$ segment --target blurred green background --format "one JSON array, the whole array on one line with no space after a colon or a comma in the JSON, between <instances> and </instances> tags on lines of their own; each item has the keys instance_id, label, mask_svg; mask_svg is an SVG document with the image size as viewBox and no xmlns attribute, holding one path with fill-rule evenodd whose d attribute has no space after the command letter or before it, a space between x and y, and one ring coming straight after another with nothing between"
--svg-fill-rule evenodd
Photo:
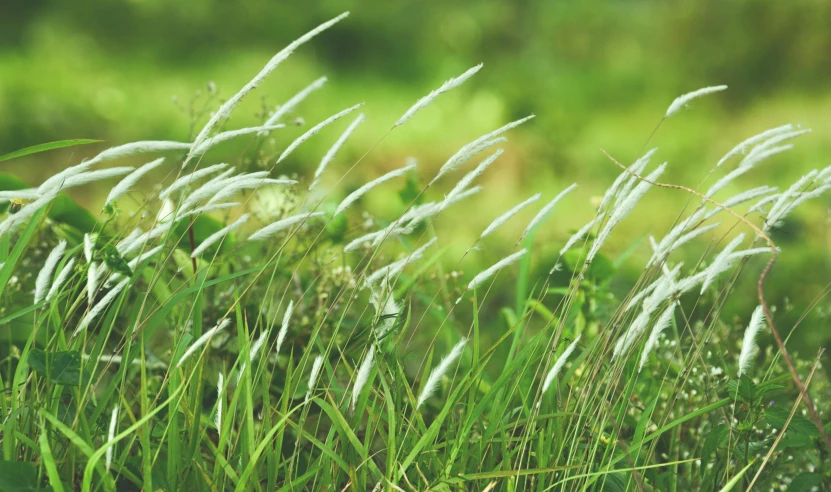
<instances>
[{"instance_id":1,"label":"blurred green background","mask_svg":"<svg viewBox=\"0 0 831 492\"><path fill-rule=\"evenodd\" d=\"M330 81L297 109L307 126L363 100L368 119L330 168L329 185L381 137L406 108L443 81L482 61L485 65L479 74L385 138L332 193L337 199L367 179L403 164L408 155L418 157L421 179L427 179L459 146L506 122L533 113L538 117L510 133L505 156L482 178L487 190L441 219L437 230L457 259L495 216L539 190L546 201L575 180L580 186L537 237L539 272L548 271L565 237L593 216L591 197L601 194L619 172L599 151L602 147L625 163L637 157L674 96L705 86L727 84L730 90L695 101L689 108L665 122L648 144L660 148L655 161L671 163L662 181L697 186L720 157L742 139L771 127L791 122L814 130L797 141L796 150L766 162L719 196L769 183L784 188L807 170L828 165L831 149L831 2L823 0L758 1L754 0L606 1L347 2L156 0L4 0L0 6L0 154L37 143L68 138L104 138L108 144L36 155L1 166L36 184L63 167L113 144L146 139L186 140L190 135L190 115L181 109L213 80L222 99L234 94L279 49L319 23L349 9L350 17L300 49L236 110L226 129L258 123L263 108L271 109L323 74ZM779 323L787 330L830 281L828 196L801 207L775 238L785 250L769 281L770 299L781 306L794 305ZM688 199L677 192L654 189L604 249L613 259L645 234L663 235ZM303 145L280 172L308 177L347 122L343 121ZM527 222L515 219L463 265L468 274L508 253ZM800 343L804 348L829 343L828 302L822 299L800 328ZM400 207L396 186L386 186L369 195L363 204L377 216L389 220ZM746 293L726 309L745 320L754 306L754 278L750 271L739 290ZM616 284L623 291L631 285L650 249L644 240ZM72 195L81 203L98 211L105 189L78 189ZM213 162L237 157L251 141L223 145L207 157ZM280 147L291 141L303 128L272 134ZM435 197L452 184L453 176L433 193ZM702 252L692 247L690 262Z\"/></svg>"}]
</instances>

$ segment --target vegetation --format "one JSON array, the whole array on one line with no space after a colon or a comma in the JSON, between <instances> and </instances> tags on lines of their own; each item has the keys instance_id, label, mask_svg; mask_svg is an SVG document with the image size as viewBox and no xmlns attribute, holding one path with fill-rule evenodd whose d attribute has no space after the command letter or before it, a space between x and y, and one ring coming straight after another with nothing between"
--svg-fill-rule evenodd
<instances>
[{"instance_id":1,"label":"vegetation","mask_svg":"<svg viewBox=\"0 0 831 492\"><path fill-rule=\"evenodd\" d=\"M0 490L315 490L729 490L733 488L828 490L831 426L822 410L831 393L818 353L805 360L786 351L791 336L777 328L781 314L814 307L772 304L765 296L766 276L789 251L771 238L793 210L831 188L831 168L811 171L793 182L747 187L740 184L761 162L789 151L807 130L784 124L748 138L715 163L705 180L690 187L664 183L655 148L626 166L607 156L621 174L587 212L575 213L579 185L543 189L504 212L483 206L477 213L491 223L471 243L439 232L441 223L459 224L458 207L474 197L499 193L477 183L499 165L508 133L532 119L527 115L489 131L446 158L437 173L425 173L415 159L351 189L341 184L363 160L342 158L340 149L362 123L361 105L344 101L287 144L271 136L295 122L294 110L315 87L262 114L256 126L230 129L237 106L292 53L343 19L342 15L306 34L274 56L248 84L225 100L209 85L206 107L195 112L187 141L146 140L112 147L32 185L11 173L0 174L0 196L5 208L0 230L2 460L0 464ZM639 220L640 199L655 192L672 196L674 225L664 234L632 240L614 257L605 253L620 224ZM466 83L480 68L475 67L451 79L407 109L364 152L368 155ZM685 118L688 105L705 105L726 88L716 85L677 97L660 120ZM325 137L335 144L295 176L279 174L297 150ZM31 147L0 158L10 160L96 142L69 140ZM245 148L231 164L210 161L210 150L231 141L245 141ZM103 199L91 210L79 205L66 191L93 183ZM495 244L506 247L472 274L461 269L466 257L481 255ZM368 213L371 197L383 188L397 190L381 215ZM538 239L542 230L575 225L557 245ZM735 299L754 307L736 319L724 315L726 302ZM638 270L637 281L621 290L625 270ZM141 157L143 166L101 165ZM757 349L762 332L777 343ZM585 213L594 216L585 226L573 218Z\"/></svg>"}]
</instances>

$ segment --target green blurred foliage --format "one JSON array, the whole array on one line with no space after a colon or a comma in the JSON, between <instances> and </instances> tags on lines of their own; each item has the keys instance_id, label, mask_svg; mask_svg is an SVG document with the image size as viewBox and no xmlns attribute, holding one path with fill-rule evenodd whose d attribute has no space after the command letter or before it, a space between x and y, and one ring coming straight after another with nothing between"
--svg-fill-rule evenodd
<instances>
[{"instance_id":1,"label":"green blurred foliage","mask_svg":"<svg viewBox=\"0 0 831 492\"><path fill-rule=\"evenodd\" d=\"M333 174L345 172L413 102L446 79L481 61L486 65L477 76L436 103L381 142L333 193L343 195L370 177L400 165L409 154L418 157L422 176L428 175L462 144L508 121L534 112L538 118L511 133L503 160L482 179L488 192L464 204L436 227L439 235L450 237L451 257L459 257L494 216L538 190L548 199L575 180L580 190L562 204L538 236L536 254L541 272L549 269L568 230L581 226L594 212L588 197L601 194L619 171L600 151L602 147L624 163L638 157L674 96L708 85L728 84L729 91L695 101L690 108L667 120L647 144L661 148L657 158L671 162L663 181L695 186L704 179L717 159L737 142L764 129L790 122L813 128L815 133L798 141L794 151L773 159L726 190L726 194L764 184L786 187L808 169L825 166L831 153L831 2L820 0L763 1L753 0L631 0L572 2L533 1L355 2L152 0L112 1L5 0L0 11L0 154L38 143L69 138L102 138L114 144L139 139L187 139L194 129L187 105L198 90L197 112L205 100L206 82L216 81L220 100L237 91L274 53L313 26L348 9L352 16L298 51L237 109L228 125L235 128L261 120L258 114L267 111L319 76L327 75L331 81L302 105L298 114L310 124L359 101L367 101L367 121L333 163ZM793 324L831 279L828 257L829 235L826 197L802 207L774 237L785 250L768 281L771 300L786 307L791 300L798 308L780 311L785 327ZM634 216L615 233L607 252L613 261L646 233L660 234L671 225L687 198L669 190L652 190ZM28 183L37 183L67 165L104 148L103 144L31 156L2 165ZM279 171L308 177L339 130L331 130L303 145ZM517 219L462 267L471 272L508 252L525 224ZM401 189L388 189L367 196L362 205L385 220ZM71 194L81 204L98 211L103 191L80 188ZM729 311L744 315L752 310L754 279L749 274L740 288L749 294ZM211 161L238 157L247 147L242 143L225 145L208 156ZM828 334L802 329L805 347L826 341ZM805 322L814 326L831 311L823 301ZM283 146L304 129L294 128L273 137ZM641 270L623 264L619 273L629 280ZM632 259L641 261L650 250L644 241ZM622 290L632 286L624 280L612 285Z\"/></svg>"}]
</instances>

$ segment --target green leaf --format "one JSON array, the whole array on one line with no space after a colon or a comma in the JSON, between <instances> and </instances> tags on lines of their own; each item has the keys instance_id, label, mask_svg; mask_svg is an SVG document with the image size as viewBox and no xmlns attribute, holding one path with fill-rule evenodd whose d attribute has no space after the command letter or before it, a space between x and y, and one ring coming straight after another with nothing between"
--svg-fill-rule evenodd
<instances>
[{"instance_id":1,"label":"green leaf","mask_svg":"<svg viewBox=\"0 0 831 492\"><path fill-rule=\"evenodd\" d=\"M624 492L626 489L627 480L628 476L624 473L619 472L617 473L611 473L606 476L603 480L603 486L602 490L605 492Z\"/></svg>"},{"instance_id":2,"label":"green leaf","mask_svg":"<svg viewBox=\"0 0 831 492\"><path fill-rule=\"evenodd\" d=\"M108 244L103 248L104 256L104 260L107 266L113 271L128 277L132 277L133 273L127 262L120 254L116 247L112 244Z\"/></svg>"},{"instance_id":3,"label":"green leaf","mask_svg":"<svg viewBox=\"0 0 831 492\"><path fill-rule=\"evenodd\" d=\"M597 284L604 284L612 279L617 270L613 262L607 256L600 254L596 254L586 272L586 277L592 280ZM563 256L563 260L566 266L573 272L578 272L582 270L586 257L586 252L580 249L573 249L566 252Z\"/></svg>"},{"instance_id":4,"label":"green leaf","mask_svg":"<svg viewBox=\"0 0 831 492\"><path fill-rule=\"evenodd\" d=\"M31 490L35 488L37 484L37 467L32 463L12 461L0 461L0 490L6 491L19 490Z\"/></svg>"},{"instance_id":5,"label":"green leaf","mask_svg":"<svg viewBox=\"0 0 831 492\"><path fill-rule=\"evenodd\" d=\"M89 382L90 378L89 374L81 369L81 354L77 351L55 352L45 352L44 350L35 348L30 351L27 361L30 367L37 372L49 378L51 383L63 385L85 385Z\"/></svg>"},{"instance_id":6,"label":"green leaf","mask_svg":"<svg viewBox=\"0 0 831 492\"><path fill-rule=\"evenodd\" d=\"M11 461L0 461L0 490L7 492L50 490L52 488L42 488L38 487L37 472L37 468L34 463Z\"/></svg>"},{"instance_id":7,"label":"green leaf","mask_svg":"<svg viewBox=\"0 0 831 492\"><path fill-rule=\"evenodd\" d=\"M50 150L94 143L102 142L102 140L80 139L67 140L57 141L31 146L0 156L0 161L3 161Z\"/></svg>"},{"instance_id":8,"label":"green leaf","mask_svg":"<svg viewBox=\"0 0 831 492\"><path fill-rule=\"evenodd\" d=\"M788 426L788 431L796 432L808 437L813 438L819 437L819 433L815 426L810 420L803 416L795 413ZM765 415L765 420L768 424L777 429L783 428L791 412L787 409L782 407L771 407L766 410Z\"/></svg>"},{"instance_id":9,"label":"green leaf","mask_svg":"<svg viewBox=\"0 0 831 492\"><path fill-rule=\"evenodd\" d=\"M757 386L757 397L761 398L768 393L785 389L785 386L776 384L769 384L767 385L761 385Z\"/></svg>"},{"instance_id":10,"label":"green leaf","mask_svg":"<svg viewBox=\"0 0 831 492\"><path fill-rule=\"evenodd\" d=\"M754 461L745 466L740 472L729 480L721 490L721 492L728 492L734 488L742 479L749 468L754 464L755 460Z\"/></svg>"},{"instance_id":11,"label":"green leaf","mask_svg":"<svg viewBox=\"0 0 831 492\"><path fill-rule=\"evenodd\" d=\"M404 186L399 190L398 194L404 206L417 205L423 203L424 197L421 187L412 175L408 175Z\"/></svg>"},{"instance_id":12,"label":"green leaf","mask_svg":"<svg viewBox=\"0 0 831 492\"><path fill-rule=\"evenodd\" d=\"M822 484L823 476L818 473L803 472L794 477L788 487L788 491L799 492L812 490L813 487L817 487Z\"/></svg>"},{"instance_id":13,"label":"green leaf","mask_svg":"<svg viewBox=\"0 0 831 492\"><path fill-rule=\"evenodd\" d=\"M715 426L710 432L704 442L701 456L702 460L707 460L712 454L715 451L726 443L730 428L727 424L722 423Z\"/></svg>"},{"instance_id":14,"label":"green leaf","mask_svg":"<svg viewBox=\"0 0 831 492\"><path fill-rule=\"evenodd\" d=\"M779 447L782 448L794 448L792 449L806 448L812 446L813 442L811 438L803 434L791 432L787 432L786 434L780 442Z\"/></svg>"},{"instance_id":15,"label":"green leaf","mask_svg":"<svg viewBox=\"0 0 831 492\"><path fill-rule=\"evenodd\" d=\"M756 386L748 376L744 375L738 380L732 380L727 383L728 390L730 397L739 398L750 404L753 404L757 393Z\"/></svg>"},{"instance_id":16,"label":"green leaf","mask_svg":"<svg viewBox=\"0 0 831 492\"><path fill-rule=\"evenodd\" d=\"M60 193L54 200L48 212L48 217L55 221L72 227L86 233L93 231L98 224L94 216L86 209L82 207L70 197L66 194Z\"/></svg>"}]
</instances>

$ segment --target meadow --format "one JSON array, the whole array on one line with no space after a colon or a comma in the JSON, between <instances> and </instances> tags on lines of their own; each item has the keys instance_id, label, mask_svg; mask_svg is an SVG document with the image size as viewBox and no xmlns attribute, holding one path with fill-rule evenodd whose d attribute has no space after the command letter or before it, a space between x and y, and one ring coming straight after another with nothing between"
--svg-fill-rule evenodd
<instances>
[{"instance_id":1,"label":"meadow","mask_svg":"<svg viewBox=\"0 0 831 492\"><path fill-rule=\"evenodd\" d=\"M432 91L406 105L370 139L358 154L344 150L372 116L372 101L340 100L317 120L301 116L326 81L315 77L278 105L262 109L254 126L237 126L237 111L292 57L353 20L344 14L314 28L273 55L242 87L226 95L212 83L184 106L190 119L186 139L150 139L104 146L97 140L65 139L24 148L0 157L10 163L44 155L60 155L70 162L34 182L39 172L0 173L0 290L2 450L0 490L812 490L828 490L831 427L824 412L831 390L821 365L823 350L793 352L789 341L810 323L827 290L771 302L767 282L794 251L780 241L790 217L831 190L831 167L813 169L788 181L749 181L761 167L789 161L811 130L785 121L742 137L706 167L694 182L681 182L651 138L731 91L724 84L699 88L670 99L637 144L636 158L621 158L613 147L598 151L615 177L597 196L579 182L537 188L508 203L488 175L520 163L512 134L537 119L531 113L497 123L433 163L409 156L393 160L366 180L360 166L383 146L487 72L487 62L450 74ZM619 232L656 214L665 218L639 237ZM213 160L214 153L232 144L236 156L226 162ZM459 113L460 126L477 116ZM81 200L76 190L96 190ZM649 205L660 194L661 210ZM782 318L799 320L782 329Z\"/></svg>"}]
</instances>

